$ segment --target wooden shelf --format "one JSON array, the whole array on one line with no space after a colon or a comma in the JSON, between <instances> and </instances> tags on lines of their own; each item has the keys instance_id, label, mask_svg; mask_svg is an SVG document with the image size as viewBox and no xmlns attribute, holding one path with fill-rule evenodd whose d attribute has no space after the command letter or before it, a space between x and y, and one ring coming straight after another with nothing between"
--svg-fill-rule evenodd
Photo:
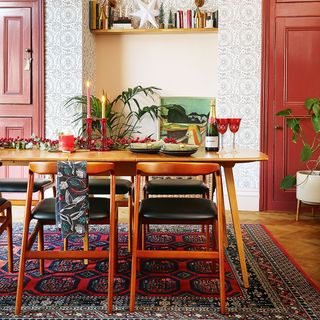
<instances>
[{"instance_id":1,"label":"wooden shelf","mask_svg":"<svg viewBox=\"0 0 320 320\"><path fill-rule=\"evenodd\" d=\"M209 32L214 33L218 32L218 28L184 28L178 29L175 28L171 29L119 29L97 30L91 30L92 33L96 35L118 35L125 34L123 35L134 34L143 34L147 33L160 34L167 34L184 33L188 33Z\"/></svg>"}]
</instances>

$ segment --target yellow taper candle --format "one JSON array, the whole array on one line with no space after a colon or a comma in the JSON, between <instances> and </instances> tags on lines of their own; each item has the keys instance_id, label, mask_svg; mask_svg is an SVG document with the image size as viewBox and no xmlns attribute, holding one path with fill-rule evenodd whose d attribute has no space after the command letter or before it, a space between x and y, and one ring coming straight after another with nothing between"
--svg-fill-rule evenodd
<instances>
[{"instance_id":1,"label":"yellow taper candle","mask_svg":"<svg viewBox=\"0 0 320 320\"><path fill-rule=\"evenodd\" d=\"M102 103L102 118L106 118L106 96L103 95L101 99Z\"/></svg>"}]
</instances>

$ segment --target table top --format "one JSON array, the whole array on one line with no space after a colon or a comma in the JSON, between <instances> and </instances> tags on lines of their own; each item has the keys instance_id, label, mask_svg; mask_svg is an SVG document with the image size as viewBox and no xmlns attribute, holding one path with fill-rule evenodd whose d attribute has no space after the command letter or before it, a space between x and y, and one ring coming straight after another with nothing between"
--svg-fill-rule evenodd
<instances>
[{"instance_id":1,"label":"table top","mask_svg":"<svg viewBox=\"0 0 320 320\"><path fill-rule=\"evenodd\" d=\"M204 162L214 162L223 165L239 163L243 163L268 160L268 156L260 151L239 149L235 151L229 150L228 149L218 152L206 152L204 148L200 148L197 152L190 156L170 156L162 154L140 154L133 153L127 150L97 151L90 151L82 150L71 153L56 152L52 152L36 150L26 150L4 149L0 149L0 161L5 165L22 165L34 161L61 161L65 160L76 161L86 160L91 162L95 161L100 162L134 162L132 163L143 161L163 161Z\"/></svg>"}]
</instances>

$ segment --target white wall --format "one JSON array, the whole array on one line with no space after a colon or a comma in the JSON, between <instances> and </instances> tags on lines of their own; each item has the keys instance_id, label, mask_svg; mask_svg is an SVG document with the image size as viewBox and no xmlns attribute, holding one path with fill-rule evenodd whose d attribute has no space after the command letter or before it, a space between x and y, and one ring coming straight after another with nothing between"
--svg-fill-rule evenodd
<instances>
[{"instance_id":1,"label":"white wall","mask_svg":"<svg viewBox=\"0 0 320 320\"><path fill-rule=\"evenodd\" d=\"M123 90L137 85L148 86L155 86L161 89L160 96L183 96L208 97L217 95L217 49L218 37L217 33L199 33L197 34L147 34L115 36L97 36L96 41L96 95L101 95L103 89L108 92L108 96L112 99ZM146 136L155 132L155 125L151 119L146 119L143 123L143 131Z\"/></svg>"}]
</instances>

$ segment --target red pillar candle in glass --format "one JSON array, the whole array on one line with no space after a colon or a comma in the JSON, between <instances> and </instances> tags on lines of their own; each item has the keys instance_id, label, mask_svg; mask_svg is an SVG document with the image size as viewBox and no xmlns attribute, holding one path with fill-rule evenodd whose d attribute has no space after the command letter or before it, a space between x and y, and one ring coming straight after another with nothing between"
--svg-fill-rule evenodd
<instances>
[{"instance_id":1,"label":"red pillar candle in glass","mask_svg":"<svg viewBox=\"0 0 320 320\"><path fill-rule=\"evenodd\" d=\"M71 134L61 134L59 137L59 142L60 150L66 152L70 152L74 151L74 136Z\"/></svg>"},{"instance_id":2,"label":"red pillar candle in glass","mask_svg":"<svg viewBox=\"0 0 320 320\"><path fill-rule=\"evenodd\" d=\"M91 108L90 93L90 81L88 81L86 82L87 92L87 118L91 118Z\"/></svg>"}]
</instances>

